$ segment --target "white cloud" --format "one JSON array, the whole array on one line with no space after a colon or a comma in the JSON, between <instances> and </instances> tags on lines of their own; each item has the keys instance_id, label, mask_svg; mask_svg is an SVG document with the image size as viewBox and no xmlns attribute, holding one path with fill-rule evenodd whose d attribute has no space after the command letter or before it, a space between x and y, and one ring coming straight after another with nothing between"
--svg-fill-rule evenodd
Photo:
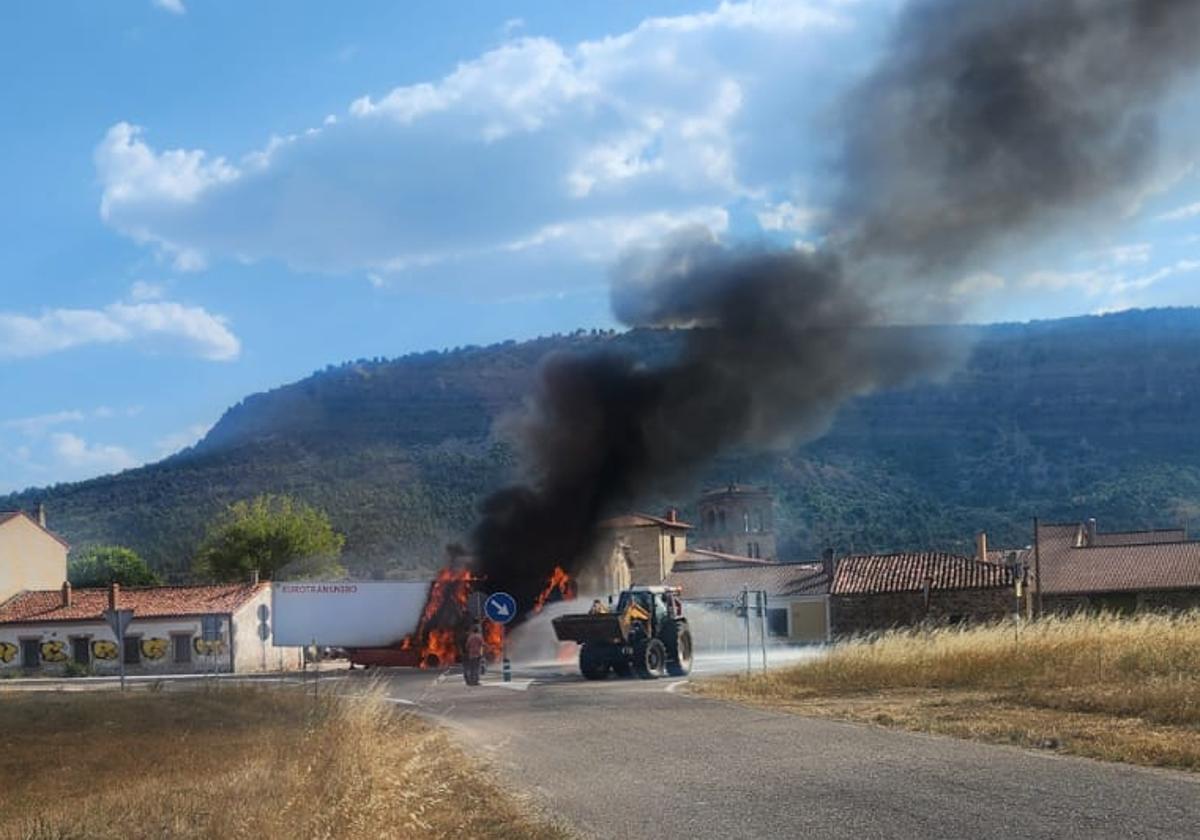
<instances>
[{"instance_id":1,"label":"white cloud","mask_svg":"<svg viewBox=\"0 0 1200 840\"><path fill-rule=\"evenodd\" d=\"M358 274L426 267L489 254L525 262L568 240L609 258L642 219L685 218L744 201L768 223L797 227L809 213L775 194L782 183L795 196L799 183L795 133L833 91L829 84L805 86L803 79L835 72L816 46L849 28L842 0L763 0L723 3L710 12L647 20L624 34L571 45L536 37L517 38L466 62L441 78L358 97L343 118L270 139L261 149L229 158L196 148L154 149L140 128L123 121L111 127L94 154L102 187L101 216L114 228L167 254L180 268L201 266L210 259L280 260L296 268ZM553 282L553 272L525 272L529 284ZM788 126L780 127L778 114L789 113ZM483 275L475 291L494 282Z\"/></svg>"},{"instance_id":2,"label":"white cloud","mask_svg":"<svg viewBox=\"0 0 1200 840\"><path fill-rule=\"evenodd\" d=\"M182 15L186 13L186 8L182 0L153 0L153 5L159 8L177 15Z\"/></svg>"},{"instance_id":3,"label":"white cloud","mask_svg":"<svg viewBox=\"0 0 1200 840\"><path fill-rule=\"evenodd\" d=\"M1157 216L1156 219L1160 221L1179 221L1191 219L1200 216L1200 202L1196 202L1188 205L1183 206Z\"/></svg>"},{"instance_id":4,"label":"white cloud","mask_svg":"<svg viewBox=\"0 0 1200 840\"><path fill-rule=\"evenodd\" d=\"M129 294L131 300L138 302L160 300L165 297L165 289L162 285L150 283L143 281L137 281L131 286Z\"/></svg>"},{"instance_id":5,"label":"white cloud","mask_svg":"<svg viewBox=\"0 0 1200 840\"><path fill-rule=\"evenodd\" d=\"M993 273L981 272L963 278L952 285L949 292L955 298L972 298L992 292L1003 290L1007 284L1005 278Z\"/></svg>"},{"instance_id":6,"label":"white cloud","mask_svg":"<svg viewBox=\"0 0 1200 840\"><path fill-rule=\"evenodd\" d=\"M84 470L92 474L113 472L137 466L140 462L129 451L119 446L87 443L84 439L72 433L61 432L51 435L51 449L55 457L68 468Z\"/></svg>"},{"instance_id":7,"label":"white cloud","mask_svg":"<svg viewBox=\"0 0 1200 840\"><path fill-rule=\"evenodd\" d=\"M49 309L35 316L0 312L0 359L42 356L84 345L132 342L177 345L190 353L209 360L222 361L234 359L240 354L240 343L223 318L202 308L168 301L136 301L128 303L118 302L99 309Z\"/></svg>"},{"instance_id":8,"label":"white cloud","mask_svg":"<svg viewBox=\"0 0 1200 840\"><path fill-rule=\"evenodd\" d=\"M821 215L819 211L810 207L798 206L789 201L785 201L780 203L770 204L756 214L760 226L767 231L783 231L804 232L810 230Z\"/></svg>"},{"instance_id":9,"label":"white cloud","mask_svg":"<svg viewBox=\"0 0 1200 840\"><path fill-rule=\"evenodd\" d=\"M199 423L191 425L184 429L160 437L155 444L157 457L165 457L195 444L205 436L211 428L212 424Z\"/></svg>"},{"instance_id":10,"label":"white cloud","mask_svg":"<svg viewBox=\"0 0 1200 840\"><path fill-rule=\"evenodd\" d=\"M45 414L6 420L0 423L0 427L15 430L27 436L37 436L45 433L49 428L64 424L82 422L86 415L80 410L64 410Z\"/></svg>"},{"instance_id":11,"label":"white cloud","mask_svg":"<svg viewBox=\"0 0 1200 840\"><path fill-rule=\"evenodd\" d=\"M1099 259L1113 266L1118 266L1148 262L1151 258L1153 251L1153 244L1144 242L1125 245L1114 246L1103 250L1084 255L1093 259Z\"/></svg>"},{"instance_id":12,"label":"white cloud","mask_svg":"<svg viewBox=\"0 0 1200 840\"><path fill-rule=\"evenodd\" d=\"M1111 291L1124 281L1123 276L1110 270L1095 268L1074 271L1038 270L1027 274L1022 281L1023 286L1028 289L1055 292L1070 290L1077 290L1089 296L1096 296Z\"/></svg>"}]
</instances>

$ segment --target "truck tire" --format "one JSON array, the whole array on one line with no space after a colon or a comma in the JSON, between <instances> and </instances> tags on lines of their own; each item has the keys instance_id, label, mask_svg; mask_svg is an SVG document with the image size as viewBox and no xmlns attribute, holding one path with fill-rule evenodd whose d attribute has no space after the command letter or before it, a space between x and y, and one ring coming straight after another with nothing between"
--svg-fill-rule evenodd
<instances>
[{"instance_id":1,"label":"truck tire","mask_svg":"<svg viewBox=\"0 0 1200 840\"><path fill-rule=\"evenodd\" d=\"M607 678L609 667L609 663L605 652L590 644L583 644L580 649L579 667L582 674L587 680L601 680Z\"/></svg>"},{"instance_id":2,"label":"truck tire","mask_svg":"<svg viewBox=\"0 0 1200 840\"><path fill-rule=\"evenodd\" d=\"M668 674L673 677L681 677L688 676L692 668L693 654L693 645L690 630L685 626L679 626L673 645L669 645L667 652L666 669Z\"/></svg>"},{"instance_id":3,"label":"truck tire","mask_svg":"<svg viewBox=\"0 0 1200 840\"><path fill-rule=\"evenodd\" d=\"M652 638L639 643L634 650L634 668L638 676L643 679L655 679L662 675L666 661L666 650L661 640Z\"/></svg>"}]
</instances>

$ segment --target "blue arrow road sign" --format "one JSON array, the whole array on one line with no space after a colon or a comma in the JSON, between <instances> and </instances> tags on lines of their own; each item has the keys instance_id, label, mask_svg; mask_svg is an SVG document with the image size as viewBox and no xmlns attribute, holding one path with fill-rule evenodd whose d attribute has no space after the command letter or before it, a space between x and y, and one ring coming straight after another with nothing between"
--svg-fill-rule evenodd
<instances>
[{"instance_id":1,"label":"blue arrow road sign","mask_svg":"<svg viewBox=\"0 0 1200 840\"><path fill-rule=\"evenodd\" d=\"M507 624L515 618L517 610L516 600L510 594L503 592L492 593L485 603L484 612L491 621L501 624Z\"/></svg>"}]
</instances>

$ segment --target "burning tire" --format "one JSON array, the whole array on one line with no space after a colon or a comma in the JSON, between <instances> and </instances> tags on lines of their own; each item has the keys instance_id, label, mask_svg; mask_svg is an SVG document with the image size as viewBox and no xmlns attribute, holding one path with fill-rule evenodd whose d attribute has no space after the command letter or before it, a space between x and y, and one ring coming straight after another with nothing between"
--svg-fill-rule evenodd
<instances>
[{"instance_id":1,"label":"burning tire","mask_svg":"<svg viewBox=\"0 0 1200 840\"><path fill-rule=\"evenodd\" d=\"M666 668L668 674L673 677L680 677L687 676L692 669L693 653L693 646L690 631L685 625L678 628L672 644L669 644L667 651Z\"/></svg>"},{"instance_id":2,"label":"burning tire","mask_svg":"<svg viewBox=\"0 0 1200 840\"><path fill-rule=\"evenodd\" d=\"M638 643L634 649L634 668L640 678L645 679L655 679L661 676L666 662L666 649L662 641L656 638L652 638Z\"/></svg>"},{"instance_id":3,"label":"burning tire","mask_svg":"<svg viewBox=\"0 0 1200 840\"><path fill-rule=\"evenodd\" d=\"M609 662L604 652L591 644L583 644L580 649L580 657L579 664L581 672L586 679L593 680L601 680L607 677L609 669Z\"/></svg>"}]
</instances>

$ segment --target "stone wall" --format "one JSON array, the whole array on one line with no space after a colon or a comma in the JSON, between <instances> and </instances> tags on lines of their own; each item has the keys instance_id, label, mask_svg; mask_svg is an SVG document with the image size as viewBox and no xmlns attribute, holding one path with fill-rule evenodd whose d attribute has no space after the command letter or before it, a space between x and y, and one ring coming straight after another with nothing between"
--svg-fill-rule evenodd
<instances>
[{"instance_id":1,"label":"stone wall","mask_svg":"<svg viewBox=\"0 0 1200 840\"><path fill-rule=\"evenodd\" d=\"M1183 610L1200 608L1200 589L1175 589L1122 593L1048 594L1044 596L1044 611L1048 614L1068 615L1076 612L1108 610L1117 612Z\"/></svg>"},{"instance_id":2,"label":"stone wall","mask_svg":"<svg viewBox=\"0 0 1200 840\"><path fill-rule=\"evenodd\" d=\"M1017 609L1015 594L1007 586L987 589L932 591L927 609L923 591L863 595L833 595L830 600L830 623L832 635L836 637L881 631L896 627L912 626L926 622L937 624L991 621L1011 617Z\"/></svg>"}]
</instances>

